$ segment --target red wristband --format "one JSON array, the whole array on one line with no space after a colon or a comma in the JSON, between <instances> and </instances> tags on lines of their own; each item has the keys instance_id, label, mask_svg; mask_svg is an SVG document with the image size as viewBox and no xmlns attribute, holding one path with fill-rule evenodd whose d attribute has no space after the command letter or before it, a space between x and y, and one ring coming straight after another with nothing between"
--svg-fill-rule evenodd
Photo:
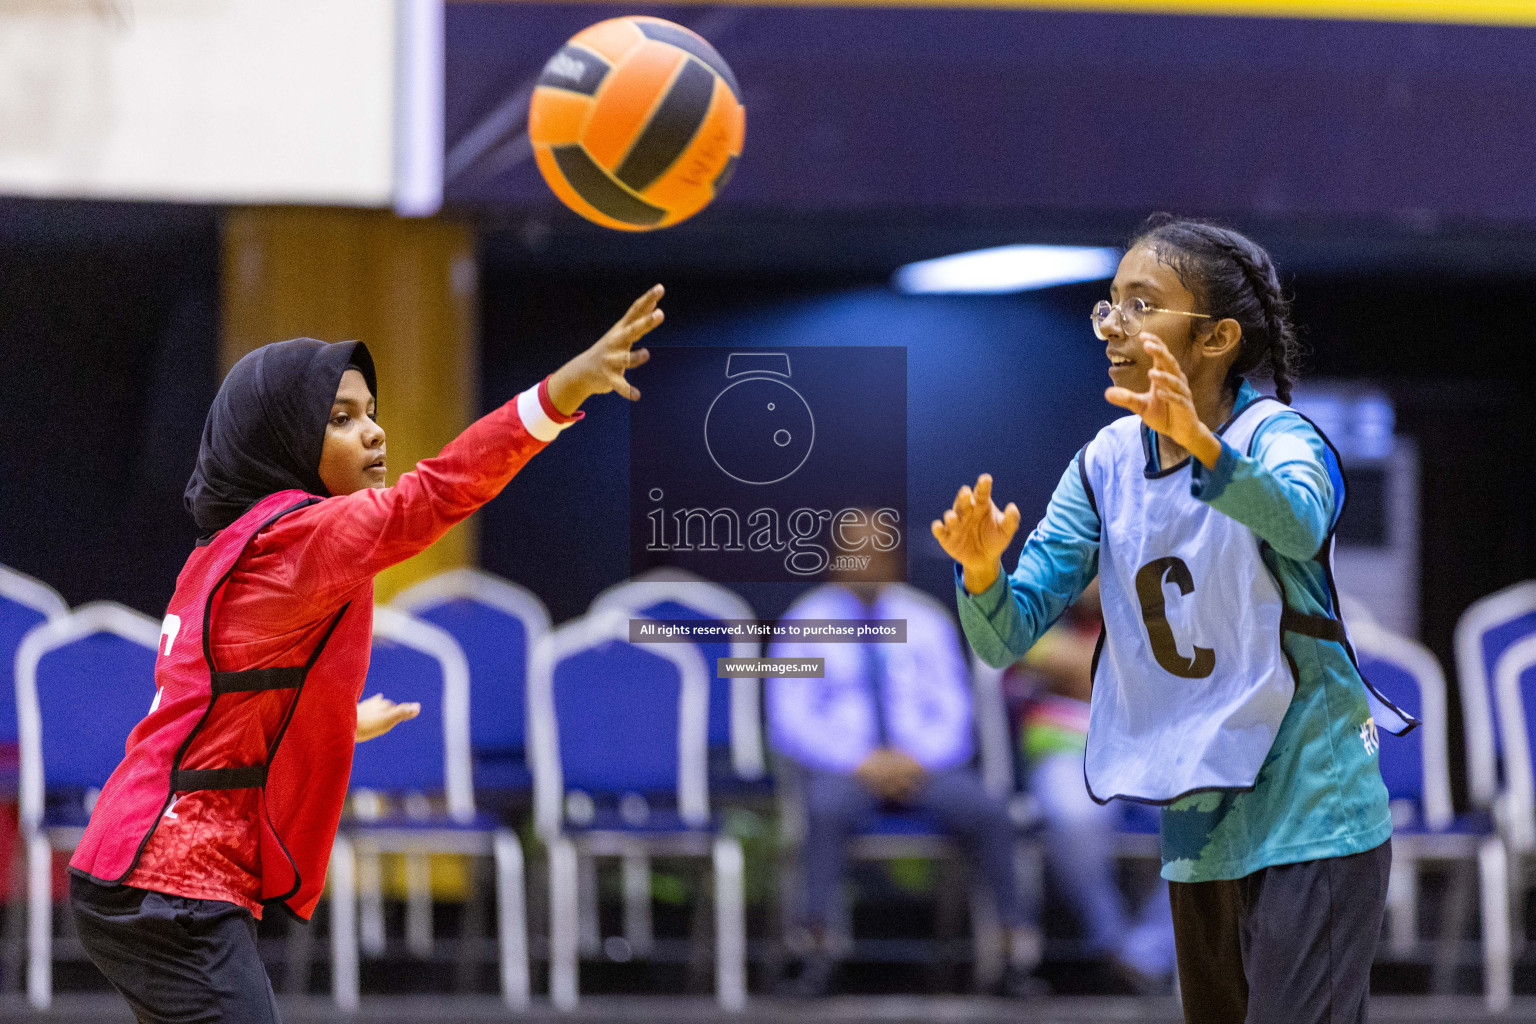
<instances>
[{"instance_id":1,"label":"red wristband","mask_svg":"<svg viewBox=\"0 0 1536 1024\"><path fill-rule=\"evenodd\" d=\"M540 382L537 392L541 408L550 419L559 424L565 424L574 422L584 417L585 413L579 410L572 415L565 415L556 408L549 395L549 377L547 376Z\"/></svg>"}]
</instances>

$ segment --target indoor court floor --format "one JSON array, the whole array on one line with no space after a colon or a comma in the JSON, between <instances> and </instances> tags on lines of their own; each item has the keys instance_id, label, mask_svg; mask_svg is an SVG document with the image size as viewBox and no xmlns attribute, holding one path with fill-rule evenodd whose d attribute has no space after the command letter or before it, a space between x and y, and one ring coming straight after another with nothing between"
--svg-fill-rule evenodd
<instances>
[{"instance_id":1,"label":"indoor court floor","mask_svg":"<svg viewBox=\"0 0 1536 1024\"><path fill-rule=\"evenodd\" d=\"M547 1003L539 1002L527 1014L512 1014L494 997L392 996L364 999L359 1014L345 1015L324 999L282 1001L285 1024L501 1024L515 1020L570 1024L915 1024L1114 1024L1125 1022L1176 1024L1183 1019L1172 999L1142 999L1122 997L1054 997L1031 1001L981 997L848 996L810 1002L754 999L742 1015L722 1014L708 997L598 996L584 998L578 1011L568 1015L555 1012ZM1372 1024L1467 1024L1494 1021L1536 1024L1536 997L1517 998L1509 1014L1489 1015L1478 997L1383 996L1371 1000ZM34 1013L20 999L0 1004L0 1021L67 1022L82 1024L133 1024L126 1004L107 993L60 994L50 1012Z\"/></svg>"}]
</instances>

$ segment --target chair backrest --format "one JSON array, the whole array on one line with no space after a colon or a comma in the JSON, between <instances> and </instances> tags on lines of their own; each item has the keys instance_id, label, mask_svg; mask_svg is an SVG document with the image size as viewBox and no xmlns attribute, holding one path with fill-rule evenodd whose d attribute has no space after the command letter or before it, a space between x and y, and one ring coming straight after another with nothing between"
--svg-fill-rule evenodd
<instances>
[{"instance_id":1,"label":"chair backrest","mask_svg":"<svg viewBox=\"0 0 1536 1024\"><path fill-rule=\"evenodd\" d=\"M1536 721L1536 633L1517 641L1505 649L1495 666L1493 675L1498 711L1498 724L1504 748L1506 773L1509 790L1508 838L1513 848L1523 851L1536 850L1536 776L1533 777L1530 728Z\"/></svg>"},{"instance_id":2,"label":"chair backrest","mask_svg":"<svg viewBox=\"0 0 1536 1024\"><path fill-rule=\"evenodd\" d=\"M1367 604L1347 593L1341 592L1338 594L1339 604L1339 613L1346 626L1352 628L1357 623L1369 622L1379 625L1379 620Z\"/></svg>"},{"instance_id":3,"label":"chair backrest","mask_svg":"<svg viewBox=\"0 0 1536 1024\"><path fill-rule=\"evenodd\" d=\"M718 679L715 670L718 658L760 658L762 653L761 641L746 638L694 644L704 658L710 681L708 737L710 747L730 749L732 771L742 779L759 779L766 773L761 717L761 678ZM595 597L588 612L599 615L617 610L632 617L720 622L727 620L756 620L756 614L747 602L729 588L674 570L659 570L609 588Z\"/></svg>"},{"instance_id":4,"label":"chair backrest","mask_svg":"<svg viewBox=\"0 0 1536 1024\"><path fill-rule=\"evenodd\" d=\"M1502 654L1520 639L1536 633L1536 581L1524 581L1489 595L1468 606L1455 628L1456 665L1466 739L1469 796L1474 804L1483 808L1491 805L1498 788L1498 760L1504 737L1494 722L1501 712L1495 702L1494 668Z\"/></svg>"},{"instance_id":5,"label":"chair backrest","mask_svg":"<svg viewBox=\"0 0 1536 1024\"><path fill-rule=\"evenodd\" d=\"M90 603L33 629L22 642L15 657L15 691L21 755L21 816L24 829L32 833L42 824L47 792L100 790L122 759L127 735L150 709L156 696L154 667L162 630L153 619L113 602Z\"/></svg>"},{"instance_id":6,"label":"chair backrest","mask_svg":"<svg viewBox=\"0 0 1536 1024\"><path fill-rule=\"evenodd\" d=\"M399 794L413 793L444 794L450 815L464 821L474 816L470 749L470 672L463 652L450 634L431 624L386 606L374 608L373 641L364 697L379 693L396 702L420 702L419 718L399 725L387 734L356 745L350 787Z\"/></svg>"},{"instance_id":7,"label":"chair backrest","mask_svg":"<svg viewBox=\"0 0 1536 1024\"><path fill-rule=\"evenodd\" d=\"M636 794L674 798L680 818L692 825L708 821L707 731L708 675L702 656L692 644L631 644L625 612L583 616L552 631L535 648L528 695L530 755L534 778L535 820L541 834L550 837L560 833L566 794L576 789L592 795Z\"/></svg>"},{"instance_id":8,"label":"chair backrest","mask_svg":"<svg viewBox=\"0 0 1536 1024\"><path fill-rule=\"evenodd\" d=\"M0 743L14 743L17 739L14 667L16 652L24 636L37 626L67 614L68 606L53 589L34 579L0 564Z\"/></svg>"},{"instance_id":9,"label":"chair backrest","mask_svg":"<svg viewBox=\"0 0 1536 1024\"><path fill-rule=\"evenodd\" d=\"M468 662L470 674L470 743L474 754L522 757L526 744L526 700L528 665L534 643L550 629L550 617L544 605L530 590L476 569L458 569L439 575L399 593L391 605L452 634Z\"/></svg>"},{"instance_id":10,"label":"chair backrest","mask_svg":"<svg viewBox=\"0 0 1536 1024\"><path fill-rule=\"evenodd\" d=\"M1421 644L1391 632L1372 621L1355 618L1348 629L1363 674L1384 697L1419 720L1419 726L1401 737L1380 732L1379 764L1391 801L1411 802L1415 815L1431 830L1443 830L1451 824L1454 812L1451 799L1447 737L1448 712L1445 678L1437 658Z\"/></svg>"}]
</instances>

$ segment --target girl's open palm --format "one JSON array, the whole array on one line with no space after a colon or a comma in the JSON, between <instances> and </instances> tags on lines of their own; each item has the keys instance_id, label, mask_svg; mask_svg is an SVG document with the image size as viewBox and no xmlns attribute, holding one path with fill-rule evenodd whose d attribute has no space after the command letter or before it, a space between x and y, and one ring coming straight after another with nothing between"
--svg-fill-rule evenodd
<instances>
[{"instance_id":1,"label":"girl's open palm","mask_svg":"<svg viewBox=\"0 0 1536 1024\"><path fill-rule=\"evenodd\" d=\"M1143 334L1143 348L1153 359L1153 367L1149 372L1149 389L1141 394L1122 387L1109 387L1105 393L1106 400L1139 416L1152 430L1164 435L1186 449L1191 449L1202 435L1203 426L1195 409L1188 381L1182 369L1164 344L1153 335Z\"/></svg>"},{"instance_id":2,"label":"girl's open palm","mask_svg":"<svg viewBox=\"0 0 1536 1024\"><path fill-rule=\"evenodd\" d=\"M383 735L399 724L416 717L420 711L420 704L415 702L395 703L379 693L357 704L356 742L361 742Z\"/></svg>"},{"instance_id":3,"label":"girl's open palm","mask_svg":"<svg viewBox=\"0 0 1536 1024\"><path fill-rule=\"evenodd\" d=\"M640 391L625 378L626 372L645 363L650 355L647 349L634 347L638 341L662 322L664 316L658 305L665 292L661 285L656 285L637 299L622 318L594 344L568 361L550 376L548 384L549 398L559 412L570 416L588 397L615 392L632 401L640 399Z\"/></svg>"},{"instance_id":4,"label":"girl's open palm","mask_svg":"<svg viewBox=\"0 0 1536 1024\"><path fill-rule=\"evenodd\" d=\"M991 500L992 476L981 473L974 488L965 485L960 488L953 506L945 512L942 519L933 521L931 529L944 551L961 564L968 576L979 577L994 573L1006 548L1017 530L1021 514L1013 502L1001 511Z\"/></svg>"},{"instance_id":5,"label":"girl's open palm","mask_svg":"<svg viewBox=\"0 0 1536 1024\"><path fill-rule=\"evenodd\" d=\"M623 317L589 350L584 368L588 390L593 395L615 392L633 401L640 398L640 391L625 378L626 371L641 365L649 360L649 350L633 347L638 341L662 322L664 313L656 307L665 293L661 285L656 285L637 299Z\"/></svg>"}]
</instances>

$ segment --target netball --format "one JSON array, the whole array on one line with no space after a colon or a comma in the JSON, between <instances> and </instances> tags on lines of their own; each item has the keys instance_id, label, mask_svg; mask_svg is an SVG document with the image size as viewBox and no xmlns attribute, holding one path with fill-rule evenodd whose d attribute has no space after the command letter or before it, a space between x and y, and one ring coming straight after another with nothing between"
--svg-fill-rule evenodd
<instances>
[{"instance_id":1,"label":"netball","mask_svg":"<svg viewBox=\"0 0 1536 1024\"><path fill-rule=\"evenodd\" d=\"M529 135L542 176L561 201L582 216L605 227L631 231L653 230L677 224L703 209L728 182L742 150L746 119L736 78L718 52L701 36L677 24L654 17L624 17L602 21L573 36L545 65L531 99Z\"/></svg>"}]
</instances>

